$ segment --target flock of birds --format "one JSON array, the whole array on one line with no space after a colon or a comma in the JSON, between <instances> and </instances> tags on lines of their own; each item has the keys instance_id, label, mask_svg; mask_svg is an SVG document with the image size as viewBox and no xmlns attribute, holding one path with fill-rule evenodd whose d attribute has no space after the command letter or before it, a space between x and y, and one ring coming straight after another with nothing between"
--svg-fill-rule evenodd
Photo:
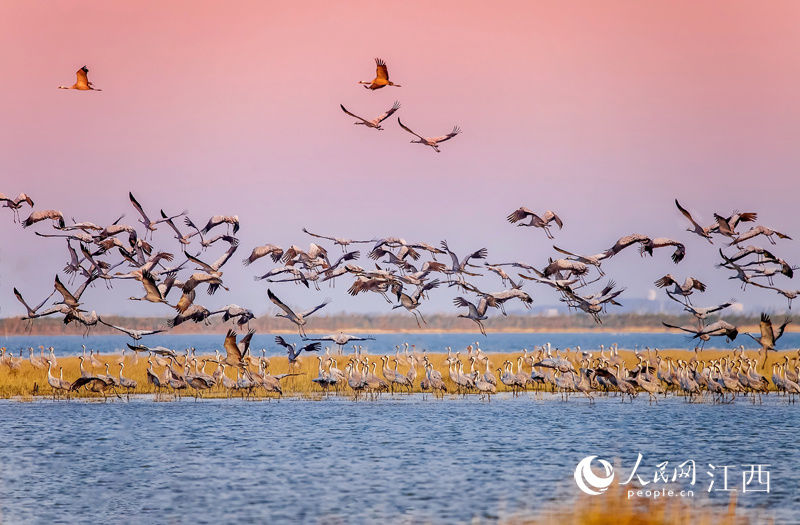
<instances>
[{"instance_id":1,"label":"flock of birds","mask_svg":"<svg viewBox=\"0 0 800 525\"><path fill-rule=\"evenodd\" d=\"M248 354L251 329L239 344L234 331L248 329L254 311L233 303L213 309L200 303L196 290L204 289L210 297L225 286L224 274L239 246L239 218L235 215L217 215L196 223L185 210L175 213L147 211L131 192L128 199L137 217L134 223L124 222L125 213L110 223L69 220L58 209L36 209L32 197L22 192L15 199L0 193L0 205L12 211L12 220L26 228L39 227L35 235L65 242L67 256L62 278L57 272L51 293L39 302L28 302L16 287L13 293L25 309L28 323L46 316L61 316L65 324L78 323L88 332L99 323L129 336L133 341L132 350L159 355L159 351L140 343L142 339L188 322L205 323L217 316L232 326L226 338L227 366L241 367ZM619 306L624 289L613 280L596 285L604 277L603 262L634 246L643 258L665 248L671 250L671 260L678 265L686 255L686 245L678 240L635 233L621 237L609 247L588 256L553 245L554 254L538 264L518 261L488 262L487 247L455 252L445 239L435 244L389 236L358 240L321 234L302 228L312 240L305 249L302 243L283 248L274 244L257 245L241 262L245 267L272 262L253 277L258 281L294 284L319 291L321 284L347 280L349 295L379 294L392 308L406 310L420 327L427 323L420 309L436 289L454 289L453 305L461 309L457 316L471 320L484 336L491 308L506 316L507 303L530 308L534 297L522 288L527 281L554 290L570 310L585 312L599 324L610 306ZM677 209L689 223L687 230L713 244L721 240L719 268L733 272L729 279L739 279L743 292L748 285L774 291L787 299L789 309L800 291L776 286L775 279L792 279L796 268L775 253L776 239L791 239L788 235L760 224L743 231L743 225L757 222L756 212L714 214L715 223L703 226L675 199ZM129 300L166 305L175 311L164 327L141 330L113 324L85 308L84 292L101 282L110 290L122 279L140 282L142 293ZM694 306L691 298L708 287L692 276L682 280L668 273L654 282L697 321L687 326L665 325L688 334L702 345L715 336L734 341L740 332L736 326L718 317L736 301L704 307ZM266 297L280 311L277 315L296 326L301 346L279 337L275 343L285 347L291 363L303 352L320 352L319 342L307 337L306 326L311 318L331 302L327 299L308 308L291 307L268 287ZM554 228L563 229L564 221L551 209L540 213L522 206L507 215L509 224L542 230L548 239L554 239ZM766 314L761 317L760 336L748 335L760 344L765 357L785 331L788 318L776 329ZM376 78L359 83L369 90L398 85L389 80L386 62L376 58ZM398 121L401 127L418 137L415 141L439 151L438 145L458 134L458 127L443 137L424 138ZM400 108L397 102L387 112L373 120L364 119L341 107L361 124L381 131L381 123ZM88 79L86 66L78 70L76 84L59 88L99 92ZM168 228L177 244L174 249L155 245L154 232ZM348 376L370 377L370 363L350 362ZM341 332L322 338L340 347L360 338ZM503 289L491 292L473 278L497 277ZM172 375L185 374L189 363L173 364ZM746 244L761 237L770 243L770 248ZM339 256L329 252L326 241L342 249ZM371 264L356 265L364 251ZM28 206L30 213L23 221L20 213Z\"/></svg>"},{"instance_id":2,"label":"flock of birds","mask_svg":"<svg viewBox=\"0 0 800 525\"><path fill-rule=\"evenodd\" d=\"M154 220L131 192L128 196L139 226L124 222L124 214L108 225L65 218L63 213L53 209L37 210L31 197L23 193L12 199L0 193L0 201L25 228L49 223L52 228L34 232L39 237L60 239L68 249L63 279L56 273L51 294L32 306L15 287L14 294L25 309L27 322L58 314L65 324L78 323L88 331L99 323L129 336L133 352L145 352L161 361L165 373L153 375L161 386L185 383L189 388L204 380L208 389L225 380L224 366L235 368L238 378L231 385L271 383L278 391L281 377L269 376L262 360L255 371L249 368L251 330L237 343L237 330L245 330L255 316L250 309L234 304L212 309L200 304L196 290L204 288L210 297L225 286L224 269L239 248L239 217L219 214L197 225L185 211L168 214L162 209ZM456 290L454 306L465 309L457 316L472 320L483 334L490 307L504 315L509 300L529 308L534 298L522 288L525 280L554 289L569 307L589 314L599 323L609 305L619 305L621 289L612 279L591 293L583 291L604 277L603 262L634 245L642 256L652 256L657 249L670 247L672 261L680 263L687 252L684 244L672 239L633 234L620 237L612 246L594 255L581 255L553 245L562 258L550 258L539 266L522 262L486 262L489 253L485 247L457 255L445 240L436 245L393 237L358 240L322 235L303 228L303 232L314 240L307 249L294 244L285 249L273 244L257 245L241 262L246 267L268 260L271 267L254 275L256 281L294 284L319 291L321 283L347 278L349 295L378 294L394 309L405 309L421 327L425 320L419 309L434 290L445 286ZM736 253L718 250L722 259L718 267L735 272L730 278L755 286L775 290L790 299L797 293L773 287L773 278L793 278L794 267L767 249L741 243L760 235L773 243L789 236L759 225L740 233L739 223L756 221L757 213L734 213L727 217L715 214L716 224L701 228L676 199L675 204L690 222L690 230L712 243L719 239ZM143 293L128 299L166 305L175 311L165 326L141 330L113 324L84 308L84 292L101 281L109 291L120 280L139 281ZM206 323L216 315L231 326L224 341L225 357L211 360L219 365L216 378L197 368L197 361L186 357L181 364L173 349L146 346L141 339L187 322ZM734 301L706 307L695 306L690 299L706 290L706 285L691 276L682 281L667 273L655 283L697 320L690 326L664 325L686 332L702 344L717 335L734 341L738 328L722 319L706 322L732 305ZM310 318L331 303L327 299L307 309L291 307L267 287L266 296L278 309L277 315L296 326L301 345L278 336L275 343L285 348L291 365L302 353L320 352L322 340L338 347L367 339L340 332L325 337L309 338L305 330ZM320 359L320 376L314 381L326 388L345 382L355 390L390 388L400 376L384 362L382 379L375 374L376 362L355 359L339 372L329 355ZM582 392L610 373L617 388L633 373L639 388L648 390L647 375L606 366L601 362L576 364L560 368L548 381L562 389L570 382ZM541 229L549 239L554 237L551 227L563 228L564 222L553 210L539 214L523 206L509 214L506 220L518 226ZM448 371L455 384L483 391L492 374L475 377L476 360L470 363L470 373L463 373L463 364L453 361ZM789 319L776 328L767 314L761 317L760 335L746 334L760 344L766 356L783 334ZM122 385L122 377L85 373L69 386L101 390ZM732 374L732 365L750 371L753 363L741 360L707 364L705 380ZM423 364L426 384L439 386L440 373L424 358L414 358L404 381L416 377L416 364ZM174 251L155 246L154 231L168 227L180 251L179 265ZM493 274L506 288L495 292L484 291L471 278ZM501 379L522 374L520 364L510 363L499 371ZM689 364L674 363L675 373L698 380ZM356 246L366 245L369 267L354 264L361 256ZM328 241L341 248L341 256L330 254L321 241ZM32 209L24 221L19 214L25 205ZM548 352L536 365L559 357ZM52 382L65 386L65 380L48 375ZM784 369L782 378L792 378L793 369ZM216 259L206 256L211 249L217 251ZM520 280L506 272L514 267ZM531 369L531 379L539 373ZM80 278L77 288L70 286Z\"/></svg>"},{"instance_id":3,"label":"flock of birds","mask_svg":"<svg viewBox=\"0 0 800 525\"><path fill-rule=\"evenodd\" d=\"M525 349L514 359L506 359L493 370L488 356L476 342L465 349L466 365L461 353L448 348L444 363L447 367L447 377L435 368L426 351L419 352L406 343L391 355L370 356L361 346L353 345L353 354L343 357L326 349L324 355L318 355L318 374L311 381L326 395L331 393L374 398L384 393L410 393L415 389L437 396L477 394L490 399L500 388L517 396L527 391L559 393L563 401L573 394L583 395L592 403L596 395L618 395L622 402L646 393L650 403L657 403L660 396L672 393L692 402L707 399L715 403L731 403L739 396L749 396L754 404L771 390L770 381L758 372L757 361L745 355L743 345L729 356L707 360L701 358L698 349L690 360L664 356L656 349L635 352L636 364L629 369L615 344L606 351L602 344L596 352L575 349L553 350L548 342L530 353ZM229 331L224 344L227 355L197 356L193 347L180 354L168 349L128 346L134 350L133 364L137 364L139 351L148 351L146 375L148 391L154 391L156 400L170 394L177 398L187 391L199 398L205 393L224 392L228 397L283 396L281 381L287 377L304 375L292 366L288 373L270 374L270 361L263 353L259 358L249 354L251 332L238 342L234 333ZM27 358L13 356L0 348L0 363L16 371L26 359L36 368L46 368L53 398L69 398L72 393L81 389L106 396L137 393L138 381L124 376L125 352L104 362L92 351L80 354L80 376L72 381L63 379L63 367L55 377L52 370L59 363L51 346L47 355L41 345L41 356L36 356L32 347ZM790 358L789 354L772 364L771 380L775 390L793 403L800 394L800 353L800 349ZM109 372L112 365L119 367L117 375ZM235 380L227 374L227 368L235 371ZM210 364L216 368L210 373L205 370ZM340 370L339 359L346 363Z\"/></svg>"},{"instance_id":4,"label":"flock of birds","mask_svg":"<svg viewBox=\"0 0 800 525\"><path fill-rule=\"evenodd\" d=\"M397 122L401 128L415 137L411 142L431 147L435 152L440 153L439 145L461 133L460 127L456 126L447 134L440 136L428 137L420 135L404 124L398 117ZM370 81L358 81L364 88L373 91L389 86L394 87L402 87L389 79L388 68L385 61L380 58L375 58L376 70L376 77ZM366 119L350 111L343 104L339 104L344 113L356 119L355 125L362 125L379 131L383 131L382 123L400 109L400 103L396 100L391 108L373 119ZM70 86L58 86L59 89L67 89L83 91L103 91L95 86L88 79L89 69L84 65L76 73L76 83Z\"/></svg>"}]
</instances>

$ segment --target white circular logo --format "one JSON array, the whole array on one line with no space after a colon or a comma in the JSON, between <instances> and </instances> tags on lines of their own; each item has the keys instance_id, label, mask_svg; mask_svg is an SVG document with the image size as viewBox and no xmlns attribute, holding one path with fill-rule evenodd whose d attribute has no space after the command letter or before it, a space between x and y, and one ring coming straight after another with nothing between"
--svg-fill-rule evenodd
<instances>
[{"instance_id":1,"label":"white circular logo","mask_svg":"<svg viewBox=\"0 0 800 525\"><path fill-rule=\"evenodd\" d=\"M614 478L613 468L609 462L602 459L597 460L604 468L605 476L603 477L598 476L592 471L591 464L598 456L587 456L580 461L576 467L574 477L577 485L580 490L589 495L598 495L606 491L611 484Z\"/></svg>"}]
</instances>

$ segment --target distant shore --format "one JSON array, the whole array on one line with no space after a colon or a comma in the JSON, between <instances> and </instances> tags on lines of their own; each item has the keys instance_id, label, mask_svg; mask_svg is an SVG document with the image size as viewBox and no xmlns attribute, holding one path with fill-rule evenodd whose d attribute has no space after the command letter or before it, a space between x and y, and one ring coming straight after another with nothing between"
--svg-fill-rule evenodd
<instances>
[{"instance_id":1,"label":"distant shore","mask_svg":"<svg viewBox=\"0 0 800 525\"><path fill-rule=\"evenodd\" d=\"M614 314L603 317L603 324L597 325L589 316L577 315L547 316L512 314L494 317L484 322L487 333L511 333L534 334L561 333L679 333L663 326L662 321L681 326L694 326L697 320L687 315L631 314ZM418 327L410 316L338 314L309 319L306 329L308 334L328 334L340 331L362 334L416 333L423 334L473 333L479 335L476 325L469 320L441 314L426 316L428 326ZM83 335L85 331L82 326L66 325L59 319L52 318L36 320L32 325L16 317L0 319L0 336L25 335L53 336L58 335ZM100 315L109 322L134 329L167 329L167 318L155 317L127 317ZM296 334L294 327L286 321L268 314L252 319L248 326L259 333ZM216 318L207 324L184 323L167 331L171 334L225 334L232 325ZM731 316L724 319L739 327L740 332L759 333L758 316ZM91 328L90 335L110 335L119 333L109 327L98 325ZM793 323L787 326L787 332L800 332L800 324ZM783 320L783 314L774 314L774 320Z\"/></svg>"}]
</instances>

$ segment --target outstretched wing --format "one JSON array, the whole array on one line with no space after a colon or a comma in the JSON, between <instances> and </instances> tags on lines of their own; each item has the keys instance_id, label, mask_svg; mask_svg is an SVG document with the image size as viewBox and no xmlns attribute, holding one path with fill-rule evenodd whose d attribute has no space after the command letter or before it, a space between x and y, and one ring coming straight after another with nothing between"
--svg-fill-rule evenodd
<instances>
[{"instance_id":1,"label":"outstretched wing","mask_svg":"<svg viewBox=\"0 0 800 525\"><path fill-rule=\"evenodd\" d=\"M308 228L303 227L302 230L305 233L313 237L320 238L328 240L335 241L335 238L318 234L313 233L308 230L306 229ZM359 118L361 117L356 117Z\"/></svg>"},{"instance_id":2,"label":"outstretched wing","mask_svg":"<svg viewBox=\"0 0 800 525\"><path fill-rule=\"evenodd\" d=\"M204 270L209 273L213 273L217 271L213 266L206 263L194 256L187 252L184 252L188 260L200 266Z\"/></svg>"},{"instance_id":3,"label":"outstretched wing","mask_svg":"<svg viewBox=\"0 0 800 525\"><path fill-rule=\"evenodd\" d=\"M576 254L560 248L555 245L553 245L553 249L560 253L570 256L575 257L580 257L580 256Z\"/></svg>"},{"instance_id":4,"label":"outstretched wing","mask_svg":"<svg viewBox=\"0 0 800 525\"><path fill-rule=\"evenodd\" d=\"M313 308L312 309L302 313L300 317L307 317L311 315L315 312L324 307L328 304L330 303L330 299L326 300L322 303Z\"/></svg>"},{"instance_id":5,"label":"outstretched wing","mask_svg":"<svg viewBox=\"0 0 800 525\"><path fill-rule=\"evenodd\" d=\"M434 142L440 143L448 140L454 137L459 134L461 130L459 126L454 126L452 131L446 135L437 137L430 139Z\"/></svg>"},{"instance_id":6,"label":"outstretched wing","mask_svg":"<svg viewBox=\"0 0 800 525\"><path fill-rule=\"evenodd\" d=\"M452 269L459 269L460 262L456 254L449 249L448 245L446 240L442 240L440 245L445 252L451 257L452 263Z\"/></svg>"},{"instance_id":7,"label":"outstretched wing","mask_svg":"<svg viewBox=\"0 0 800 525\"><path fill-rule=\"evenodd\" d=\"M461 296L456 296L453 300L454 305L458 307L474 307L474 305Z\"/></svg>"},{"instance_id":8,"label":"outstretched wing","mask_svg":"<svg viewBox=\"0 0 800 525\"><path fill-rule=\"evenodd\" d=\"M296 317L296 314L273 293L268 289L267 291L269 299L277 306L285 312L288 316L292 317Z\"/></svg>"},{"instance_id":9,"label":"outstretched wing","mask_svg":"<svg viewBox=\"0 0 800 525\"><path fill-rule=\"evenodd\" d=\"M365 123L369 122L365 119L349 111L341 104L340 105L341 109L348 115L355 118L360 120Z\"/></svg>"},{"instance_id":10,"label":"outstretched wing","mask_svg":"<svg viewBox=\"0 0 800 525\"><path fill-rule=\"evenodd\" d=\"M181 233L176 226L171 218L168 217L163 210L160 210L160 214L162 218L175 232L178 237L178 238L182 238L182 234Z\"/></svg>"},{"instance_id":11,"label":"outstretched wing","mask_svg":"<svg viewBox=\"0 0 800 525\"><path fill-rule=\"evenodd\" d=\"M59 292L62 296L65 303L78 303L77 299L73 296L71 292L69 292L60 280L57 274L54 283L55 290Z\"/></svg>"},{"instance_id":12,"label":"outstretched wing","mask_svg":"<svg viewBox=\"0 0 800 525\"><path fill-rule=\"evenodd\" d=\"M98 322L99 322L104 325L122 332L131 335L131 334L130 330L124 327L119 326L108 323L102 320L103 319L98 317Z\"/></svg>"},{"instance_id":13,"label":"outstretched wing","mask_svg":"<svg viewBox=\"0 0 800 525\"><path fill-rule=\"evenodd\" d=\"M225 241L230 243L229 249L218 259L210 266L217 271L226 263L238 248L239 242L235 237L225 235L221 238Z\"/></svg>"},{"instance_id":14,"label":"outstretched wing","mask_svg":"<svg viewBox=\"0 0 800 525\"><path fill-rule=\"evenodd\" d=\"M150 221L140 204L135 198L131 191L129 193L129 198L133 206L142 217L145 223L150 223Z\"/></svg>"},{"instance_id":15,"label":"outstretched wing","mask_svg":"<svg viewBox=\"0 0 800 525\"><path fill-rule=\"evenodd\" d=\"M387 67L385 61L379 58L375 58L376 68L376 77L380 79L388 80L389 76Z\"/></svg>"},{"instance_id":16,"label":"outstretched wing","mask_svg":"<svg viewBox=\"0 0 800 525\"><path fill-rule=\"evenodd\" d=\"M275 337L275 342L281 346L282 346L290 350L294 348L287 342L285 340L282 336L279 335Z\"/></svg>"},{"instance_id":17,"label":"outstretched wing","mask_svg":"<svg viewBox=\"0 0 800 525\"><path fill-rule=\"evenodd\" d=\"M663 288L670 285L671 284L676 284L676 282L669 275L665 275L665 276L659 279L654 282L655 286L660 287L658 288Z\"/></svg>"},{"instance_id":18,"label":"outstretched wing","mask_svg":"<svg viewBox=\"0 0 800 525\"><path fill-rule=\"evenodd\" d=\"M28 305L23 298L21 294L17 289L18 288L14 287L13 292L18 301L21 302L28 312L29 312L33 311Z\"/></svg>"},{"instance_id":19,"label":"outstretched wing","mask_svg":"<svg viewBox=\"0 0 800 525\"><path fill-rule=\"evenodd\" d=\"M689 211L682 207L677 199L675 199L675 203L680 212L685 216L696 229L703 230L703 229L693 218Z\"/></svg>"},{"instance_id":20,"label":"outstretched wing","mask_svg":"<svg viewBox=\"0 0 800 525\"><path fill-rule=\"evenodd\" d=\"M398 122L401 127L402 128L408 132L422 140L425 140L425 138L421 136L406 126L401 122L399 118L398 117Z\"/></svg>"},{"instance_id":21,"label":"outstretched wing","mask_svg":"<svg viewBox=\"0 0 800 525\"><path fill-rule=\"evenodd\" d=\"M301 351L312 352L319 351L321 348L321 343L317 342L315 342L304 346L301 350Z\"/></svg>"},{"instance_id":22,"label":"outstretched wing","mask_svg":"<svg viewBox=\"0 0 800 525\"><path fill-rule=\"evenodd\" d=\"M393 105L389 110L378 117L377 118L378 122L382 122L383 121L392 115L401 107L399 102L395 101Z\"/></svg>"},{"instance_id":23,"label":"outstretched wing","mask_svg":"<svg viewBox=\"0 0 800 525\"><path fill-rule=\"evenodd\" d=\"M696 331L688 328L682 327L676 325L672 325L668 323L662 321L662 324L667 327L684 331L689 333L696 334Z\"/></svg>"}]
</instances>

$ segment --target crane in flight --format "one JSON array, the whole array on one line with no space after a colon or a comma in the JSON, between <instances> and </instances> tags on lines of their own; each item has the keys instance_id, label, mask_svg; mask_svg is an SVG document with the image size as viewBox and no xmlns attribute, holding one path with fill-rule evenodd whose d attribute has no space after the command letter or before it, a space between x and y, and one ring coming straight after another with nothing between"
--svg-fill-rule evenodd
<instances>
[{"instance_id":1,"label":"crane in flight","mask_svg":"<svg viewBox=\"0 0 800 525\"><path fill-rule=\"evenodd\" d=\"M364 85L365 89L375 90L380 89L386 86L401 87L399 84L396 84L389 80L389 73L385 61L380 58L375 58L376 70L376 77L371 81L360 81L357 83Z\"/></svg>"},{"instance_id":2,"label":"crane in flight","mask_svg":"<svg viewBox=\"0 0 800 525\"><path fill-rule=\"evenodd\" d=\"M102 91L101 89L94 87L93 83L88 80L88 75L89 69L85 65L76 72L77 82L71 86L58 86L58 89L71 89L85 91L89 90L98 91Z\"/></svg>"}]
</instances>

